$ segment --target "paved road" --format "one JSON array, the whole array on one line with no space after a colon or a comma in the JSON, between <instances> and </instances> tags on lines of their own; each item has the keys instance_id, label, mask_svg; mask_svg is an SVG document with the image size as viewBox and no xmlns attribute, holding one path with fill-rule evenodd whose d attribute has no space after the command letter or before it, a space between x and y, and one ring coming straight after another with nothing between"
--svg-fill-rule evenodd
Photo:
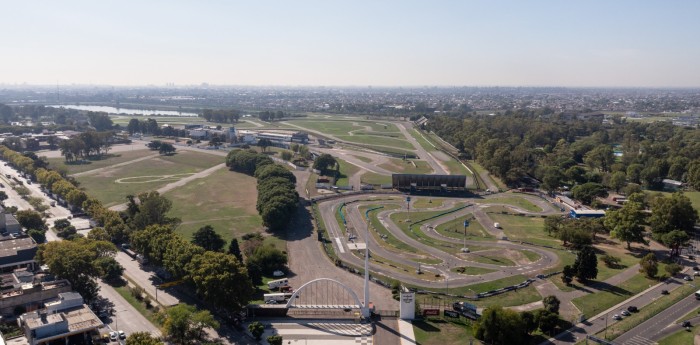
<instances>
[{"instance_id":1,"label":"paved road","mask_svg":"<svg viewBox=\"0 0 700 345\"><path fill-rule=\"evenodd\" d=\"M448 277L449 283L455 286L462 286L474 283L499 279L516 274L531 274L553 266L558 263L558 256L550 251L541 248L504 241L489 243L490 246L517 250L530 250L539 253L542 258L538 261L529 265L513 266L501 266L470 261L466 260L414 239L389 220L389 214L398 211L394 210L380 211L377 216L385 227L389 231L400 241L404 242L421 251L441 260L444 264L438 266L422 265L421 268L432 274L438 273ZM319 203L318 207L327 227L337 255L344 261L360 267L364 260L352 254L347 245L346 238L335 218L335 214L341 203L370 198L370 195L364 194L345 197ZM371 250L379 256L410 267L418 266L416 262L411 260L411 255L393 252L379 246L375 238L370 235L369 240ZM371 263L371 269L375 272L394 277L415 285L426 287L434 286L435 282L419 278L414 275L396 270L388 271L385 267ZM351 228L356 229L355 233L358 237L357 242L366 241L366 235L364 216L358 211L358 204L352 203L347 205L348 209L347 218ZM451 273L448 268L458 266L475 266L496 269L496 272L475 276L468 276ZM460 217L479 209L478 206L472 206L430 222L433 226L453 220L455 216ZM487 229L493 227L493 221L484 213L476 219ZM447 238L425 228L425 233L440 240L461 243L458 239ZM442 206L432 210L446 210L454 207L456 201L450 200ZM467 241L467 246L482 246L485 242L477 241ZM382 203L379 201L371 201L372 204Z\"/></svg>"},{"instance_id":2,"label":"paved road","mask_svg":"<svg viewBox=\"0 0 700 345\"><path fill-rule=\"evenodd\" d=\"M675 321L692 311L700 307L700 302L695 298L694 293L661 312L615 339L615 343L627 345L627 344L634 345L651 344L669 334L682 329L680 325L675 323Z\"/></svg>"},{"instance_id":3,"label":"paved road","mask_svg":"<svg viewBox=\"0 0 700 345\"><path fill-rule=\"evenodd\" d=\"M177 304L181 301L177 297L164 290L157 290L155 285L159 283L158 279L153 271L143 269L138 261L132 258L122 251L119 251L116 256L115 259L125 268L124 275L141 287L145 289L146 293L150 295L155 302L157 296L157 303L158 303L164 306L172 306Z\"/></svg>"},{"instance_id":4,"label":"paved road","mask_svg":"<svg viewBox=\"0 0 700 345\"><path fill-rule=\"evenodd\" d=\"M583 322L576 324L573 328L561 333L555 337L544 342L540 345L549 344L555 344L559 345L570 344L574 344L584 339L589 334L595 334L605 329L606 326L613 325L616 321L612 319L612 316L628 306L633 305L641 309L659 298L666 298L661 294L661 290L666 290L671 291L677 288L683 284L682 280L673 278L653 286L646 290L614 306Z\"/></svg>"},{"instance_id":5,"label":"paved road","mask_svg":"<svg viewBox=\"0 0 700 345\"><path fill-rule=\"evenodd\" d=\"M430 153L423 148L418 142L408 131L413 129L413 124L410 122L398 122L400 123L395 123L408 142L414 146L415 150L414 150L419 158L426 161L430 165L434 172L434 174L444 175L450 173L446 165L437 159Z\"/></svg>"},{"instance_id":6,"label":"paved road","mask_svg":"<svg viewBox=\"0 0 700 345\"><path fill-rule=\"evenodd\" d=\"M104 321L107 326L112 330L121 330L125 331L127 335L137 332L142 331L148 332L155 336L160 336L160 330L137 311L112 287L100 281L99 283L100 289L100 296L108 300L113 303L114 314Z\"/></svg>"}]
</instances>

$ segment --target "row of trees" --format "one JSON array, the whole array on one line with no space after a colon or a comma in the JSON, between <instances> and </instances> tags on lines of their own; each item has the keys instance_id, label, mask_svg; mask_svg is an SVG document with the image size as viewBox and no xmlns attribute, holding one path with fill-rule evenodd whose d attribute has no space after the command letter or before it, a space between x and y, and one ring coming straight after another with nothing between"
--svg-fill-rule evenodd
<instances>
[{"instance_id":1,"label":"row of trees","mask_svg":"<svg viewBox=\"0 0 700 345\"><path fill-rule=\"evenodd\" d=\"M283 229L289 222L295 212L298 201L298 195L295 189L296 178L290 171L279 165L275 164L267 155L258 153L252 150L233 150L227 155L226 164L231 170L255 176L258 181L258 198L256 207L263 220L263 225L267 226L271 231L277 231Z\"/></svg>"},{"instance_id":2,"label":"row of trees","mask_svg":"<svg viewBox=\"0 0 700 345\"><path fill-rule=\"evenodd\" d=\"M112 145L113 133L109 131L105 132L90 131L86 131L75 137L62 141L59 145L62 155L65 157L66 161L73 161L94 156L99 156L108 153Z\"/></svg>"},{"instance_id":3,"label":"row of trees","mask_svg":"<svg viewBox=\"0 0 700 345\"><path fill-rule=\"evenodd\" d=\"M492 306L485 309L482 314L474 329L474 336L485 343L497 345L517 344L528 343L527 340L533 332L539 329L542 333L550 335L559 327L561 320L559 316L559 310L560 302L556 296L548 296L543 299L544 308L539 310L518 312L497 306Z\"/></svg>"},{"instance_id":4,"label":"row of trees","mask_svg":"<svg viewBox=\"0 0 700 345\"><path fill-rule=\"evenodd\" d=\"M169 155L173 154L176 150L176 149L173 144L167 142L163 142L159 140L154 140L147 144L147 147L151 150L157 151L162 155Z\"/></svg>"},{"instance_id":5,"label":"row of trees","mask_svg":"<svg viewBox=\"0 0 700 345\"><path fill-rule=\"evenodd\" d=\"M240 118L240 113L238 110L230 109L203 109L202 113L200 116L208 122L227 123L231 123L238 122Z\"/></svg>"}]
</instances>

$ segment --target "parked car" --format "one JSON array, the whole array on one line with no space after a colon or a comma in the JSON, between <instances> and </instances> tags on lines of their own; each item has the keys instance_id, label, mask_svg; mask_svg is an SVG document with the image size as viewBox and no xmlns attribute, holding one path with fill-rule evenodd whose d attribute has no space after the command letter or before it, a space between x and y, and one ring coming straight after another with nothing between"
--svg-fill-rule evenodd
<instances>
[{"instance_id":1,"label":"parked car","mask_svg":"<svg viewBox=\"0 0 700 345\"><path fill-rule=\"evenodd\" d=\"M622 309L624 310L620 310L622 311L620 312L622 316L629 316L631 315L629 311Z\"/></svg>"},{"instance_id":2,"label":"parked car","mask_svg":"<svg viewBox=\"0 0 700 345\"><path fill-rule=\"evenodd\" d=\"M613 314L613 319L616 320L621 320L622 318L620 315L616 314L614 316Z\"/></svg>"},{"instance_id":3,"label":"parked car","mask_svg":"<svg viewBox=\"0 0 700 345\"><path fill-rule=\"evenodd\" d=\"M696 266L694 266L692 267L693 271L700 271L700 267Z\"/></svg>"},{"instance_id":4,"label":"parked car","mask_svg":"<svg viewBox=\"0 0 700 345\"><path fill-rule=\"evenodd\" d=\"M691 281L693 280L692 276L685 275L683 279L686 281Z\"/></svg>"},{"instance_id":5,"label":"parked car","mask_svg":"<svg viewBox=\"0 0 700 345\"><path fill-rule=\"evenodd\" d=\"M663 295L667 295L669 294L668 290L662 290L661 293Z\"/></svg>"},{"instance_id":6,"label":"parked car","mask_svg":"<svg viewBox=\"0 0 700 345\"><path fill-rule=\"evenodd\" d=\"M630 312L637 312L638 310L639 309L635 306L628 306L627 310Z\"/></svg>"},{"instance_id":7,"label":"parked car","mask_svg":"<svg viewBox=\"0 0 700 345\"><path fill-rule=\"evenodd\" d=\"M119 330L118 333L120 339L126 339L126 336L124 331L123 330Z\"/></svg>"},{"instance_id":8,"label":"parked car","mask_svg":"<svg viewBox=\"0 0 700 345\"><path fill-rule=\"evenodd\" d=\"M118 337L118 336L117 332L113 331L111 331L109 332L110 340L113 341L117 341Z\"/></svg>"},{"instance_id":9,"label":"parked car","mask_svg":"<svg viewBox=\"0 0 700 345\"><path fill-rule=\"evenodd\" d=\"M273 276L276 277L281 277L285 275L285 273L284 272L280 270L277 270L273 272Z\"/></svg>"},{"instance_id":10,"label":"parked car","mask_svg":"<svg viewBox=\"0 0 700 345\"><path fill-rule=\"evenodd\" d=\"M687 321L683 321L681 326L684 327L691 327L691 325L690 321L686 320Z\"/></svg>"}]
</instances>

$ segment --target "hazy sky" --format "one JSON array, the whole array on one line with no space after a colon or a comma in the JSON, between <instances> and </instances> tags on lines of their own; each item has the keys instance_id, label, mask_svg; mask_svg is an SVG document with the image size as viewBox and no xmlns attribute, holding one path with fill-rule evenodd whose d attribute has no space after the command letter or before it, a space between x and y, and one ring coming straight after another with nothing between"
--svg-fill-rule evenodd
<instances>
[{"instance_id":1,"label":"hazy sky","mask_svg":"<svg viewBox=\"0 0 700 345\"><path fill-rule=\"evenodd\" d=\"M235 85L438 86L485 86L489 85L538 86L649 86L700 87L700 1L466 1L356 1L290 1L152 1L52 1L9 1L3 2L0 23L0 83L63 84L162 85L171 81L177 85L202 83Z\"/></svg>"}]
</instances>

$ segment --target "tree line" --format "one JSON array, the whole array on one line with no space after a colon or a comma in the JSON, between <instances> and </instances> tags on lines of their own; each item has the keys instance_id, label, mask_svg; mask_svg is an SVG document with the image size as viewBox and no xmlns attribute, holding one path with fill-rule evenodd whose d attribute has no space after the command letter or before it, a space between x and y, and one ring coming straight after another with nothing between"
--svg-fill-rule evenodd
<instances>
[{"instance_id":1,"label":"tree line","mask_svg":"<svg viewBox=\"0 0 700 345\"><path fill-rule=\"evenodd\" d=\"M257 181L258 197L256 208L263 219L263 225L267 226L273 232L282 230L290 221L296 210L298 199L298 194L295 189L296 178L290 171L280 165L275 164L270 157L252 150L238 150L230 151L226 159L226 164L230 170L247 174L256 177Z\"/></svg>"},{"instance_id":2,"label":"tree line","mask_svg":"<svg viewBox=\"0 0 700 345\"><path fill-rule=\"evenodd\" d=\"M606 124L593 120L568 120L556 114L545 114L536 110L508 110L501 116L464 115L453 117L445 115L431 116L426 128L433 131L456 147L464 159L474 159L496 176L511 186L519 184L523 176L530 175L540 180L544 189L554 190L564 185L574 185L588 182L602 184L617 191L629 182L653 189L660 189L662 179L668 178L687 182L695 188L700 187L700 130L675 126L667 122L639 123L613 118L611 123ZM615 157L615 150L622 152L622 157Z\"/></svg>"},{"instance_id":3,"label":"tree line","mask_svg":"<svg viewBox=\"0 0 700 345\"><path fill-rule=\"evenodd\" d=\"M237 123L240 118L240 111L232 109L203 109L200 117L204 118L207 122L228 123Z\"/></svg>"}]
</instances>

